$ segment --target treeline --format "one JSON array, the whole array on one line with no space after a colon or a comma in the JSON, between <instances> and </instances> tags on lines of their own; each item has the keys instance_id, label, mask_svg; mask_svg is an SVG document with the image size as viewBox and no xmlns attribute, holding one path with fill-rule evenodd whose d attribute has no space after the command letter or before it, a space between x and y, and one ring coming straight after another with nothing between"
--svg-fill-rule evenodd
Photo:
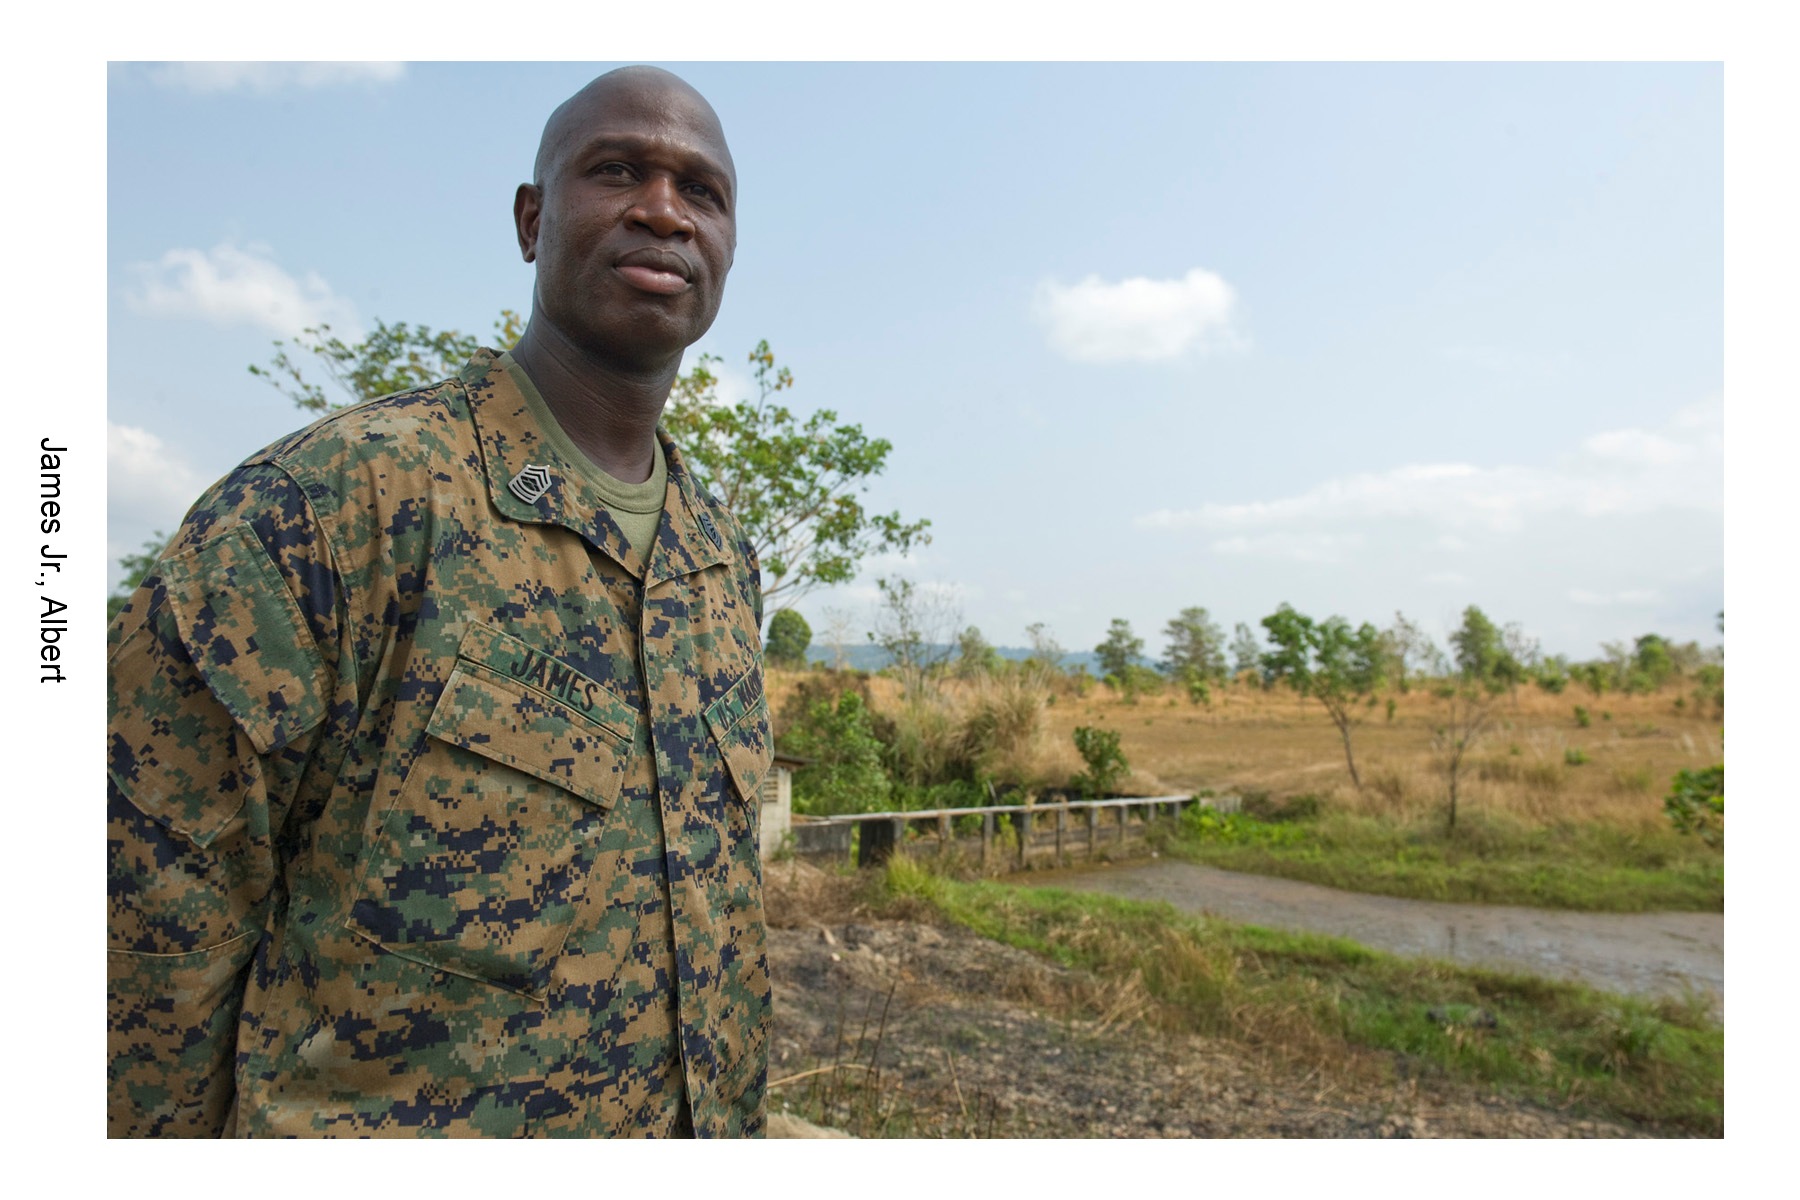
<instances>
[{"instance_id":1,"label":"treeline","mask_svg":"<svg viewBox=\"0 0 1800 1200\"><path fill-rule=\"evenodd\" d=\"M1106 638L1093 648L1099 674L1092 674L1085 663L1067 665L1068 654L1042 622L1026 628L1031 653L1023 659L1004 657L973 624L938 640L928 640L920 599L912 584L883 582L883 616L868 639L885 657L884 669L904 678L970 677L1047 668L1071 677L1078 686L1092 682L1132 698L1175 690L1198 704L1209 703L1216 689L1235 683L1270 689L1306 671L1309 658L1367 686L1360 690L1401 693L1469 676L1494 681L1511 693L1524 685L1557 695L1574 686L1597 698L1610 693L1649 694L1676 684L1688 690L1697 714L1723 714L1723 648L1647 633L1633 640L1602 643L1601 655L1585 660L1541 653L1540 643L1517 623L1497 624L1478 606L1469 605L1445 646L1438 645L1417 623L1399 612L1385 629L1366 623L1353 627L1341 616L1314 619L1285 604L1259 622L1261 631L1239 621L1229 637L1203 606L1186 607L1163 627L1161 657L1149 658L1144 640L1124 617L1112 619ZM766 647L770 663L788 669L805 669L813 632L800 613L785 609L771 618Z\"/></svg>"}]
</instances>

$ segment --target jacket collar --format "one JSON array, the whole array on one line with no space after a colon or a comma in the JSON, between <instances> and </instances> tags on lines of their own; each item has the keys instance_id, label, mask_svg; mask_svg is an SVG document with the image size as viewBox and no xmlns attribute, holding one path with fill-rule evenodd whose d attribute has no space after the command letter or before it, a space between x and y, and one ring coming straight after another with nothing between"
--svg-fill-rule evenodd
<instances>
[{"instance_id":1,"label":"jacket collar","mask_svg":"<svg viewBox=\"0 0 1800 1200\"><path fill-rule=\"evenodd\" d=\"M647 560L630 548L591 479L596 468L570 444L540 401L533 404L515 384L498 352L481 348L461 371L481 446L489 496L496 509L510 519L526 523L561 525L642 578L646 587L732 559L718 506L691 477L675 444L660 426L656 432L666 459L668 478L662 518Z\"/></svg>"}]
</instances>

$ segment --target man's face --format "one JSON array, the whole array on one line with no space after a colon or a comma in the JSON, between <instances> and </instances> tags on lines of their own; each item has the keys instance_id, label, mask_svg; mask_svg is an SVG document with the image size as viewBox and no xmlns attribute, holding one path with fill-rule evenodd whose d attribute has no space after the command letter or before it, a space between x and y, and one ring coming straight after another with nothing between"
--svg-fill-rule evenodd
<instances>
[{"instance_id":1,"label":"man's face","mask_svg":"<svg viewBox=\"0 0 1800 1200\"><path fill-rule=\"evenodd\" d=\"M538 188L522 187L514 210L524 259L537 263L534 310L583 350L625 367L659 367L704 335L716 316L735 249L735 173L719 126L706 105L676 83L642 78L606 82L582 96L554 123Z\"/></svg>"}]
</instances>

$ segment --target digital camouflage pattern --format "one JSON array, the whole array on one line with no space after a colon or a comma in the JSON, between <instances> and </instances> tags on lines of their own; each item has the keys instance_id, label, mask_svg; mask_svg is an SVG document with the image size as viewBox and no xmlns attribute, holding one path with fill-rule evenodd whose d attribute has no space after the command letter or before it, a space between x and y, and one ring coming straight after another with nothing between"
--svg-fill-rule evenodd
<instances>
[{"instance_id":1,"label":"digital camouflage pattern","mask_svg":"<svg viewBox=\"0 0 1800 1200\"><path fill-rule=\"evenodd\" d=\"M208 491L109 631L109 1129L116 1136L754 1135L762 1131L770 1000L758 854L758 785L773 756L761 667L759 578L753 552L733 517L694 483L664 435L669 485L661 528L648 555L628 545L540 400L515 387L503 356L482 350L455 379L340 411L260 453ZM529 504L507 485L529 465L547 468L550 488Z\"/></svg>"}]
</instances>

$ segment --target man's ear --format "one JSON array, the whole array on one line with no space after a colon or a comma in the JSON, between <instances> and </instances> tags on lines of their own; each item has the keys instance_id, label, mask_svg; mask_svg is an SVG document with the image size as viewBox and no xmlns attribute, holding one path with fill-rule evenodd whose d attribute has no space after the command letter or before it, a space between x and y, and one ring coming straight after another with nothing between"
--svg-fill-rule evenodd
<instances>
[{"instance_id":1,"label":"man's ear","mask_svg":"<svg viewBox=\"0 0 1800 1200\"><path fill-rule=\"evenodd\" d=\"M523 260L528 263L535 261L542 196L541 191L535 184L520 184L515 195L514 214L517 237Z\"/></svg>"}]
</instances>

